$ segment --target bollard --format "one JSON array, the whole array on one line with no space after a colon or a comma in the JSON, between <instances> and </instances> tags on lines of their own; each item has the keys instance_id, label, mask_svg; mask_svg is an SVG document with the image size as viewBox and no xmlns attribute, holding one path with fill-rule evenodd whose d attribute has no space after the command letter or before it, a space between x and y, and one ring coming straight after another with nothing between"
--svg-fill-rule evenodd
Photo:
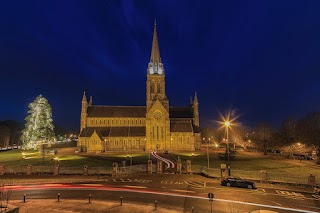
<instances>
[{"instance_id":1,"label":"bollard","mask_svg":"<svg viewBox=\"0 0 320 213\"><path fill-rule=\"evenodd\" d=\"M123 198L121 197L120 197L120 204L121 206L123 202Z\"/></svg>"},{"instance_id":2,"label":"bollard","mask_svg":"<svg viewBox=\"0 0 320 213\"><path fill-rule=\"evenodd\" d=\"M191 213L194 213L194 207L191 208Z\"/></svg>"},{"instance_id":3,"label":"bollard","mask_svg":"<svg viewBox=\"0 0 320 213\"><path fill-rule=\"evenodd\" d=\"M58 202L60 202L60 194L59 192L57 198Z\"/></svg>"},{"instance_id":4,"label":"bollard","mask_svg":"<svg viewBox=\"0 0 320 213\"><path fill-rule=\"evenodd\" d=\"M89 203L91 203L91 196L90 194L88 199Z\"/></svg>"},{"instance_id":5,"label":"bollard","mask_svg":"<svg viewBox=\"0 0 320 213\"><path fill-rule=\"evenodd\" d=\"M26 194L24 194L23 199L24 204L26 201Z\"/></svg>"},{"instance_id":6,"label":"bollard","mask_svg":"<svg viewBox=\"0 0 320 213\"><path fill-rule=\"evenodd\" d=\"M157 200L155 200L155 210L157 210Z\"/></svg>"}]
</instances>

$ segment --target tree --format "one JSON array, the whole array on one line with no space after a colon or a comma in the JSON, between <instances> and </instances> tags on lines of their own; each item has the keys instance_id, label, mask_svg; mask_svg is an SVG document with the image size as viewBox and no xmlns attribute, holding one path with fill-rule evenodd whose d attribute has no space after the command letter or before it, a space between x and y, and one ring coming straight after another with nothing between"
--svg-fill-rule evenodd
<instances>
[{"instance_id":1,"label":"tree","mask_svg":"<svg viewBox=\"0 0 320 213\"><path fill-rule=\"evenodd\" d=\"M297 133L301 142L312 147L316 148L317 158L317 163L320 164L320 112L313 112L308 114L304 117L305 118L300 119L297 124Z\"/></svg>"},{"instance_id":2,"label":"tree","mask_svg":"<svg viewBox=\"0 0 320 213\"><path fill-rule=\"evenodd\" d=\"M0 121L0 146L6 147L7 146L15 144L19 144L19 139L21 134L22 126L20 123L12 120L7 120L3 121Z\"/></svg>"},{"instance_id":3,"label":"tree","mask_svg":"<svg viewBox=\"0 0 320 213\"><path fill-rule=\"evenodd\" d=\"M290 145L297 142L298 140L296 129L297 128L297 124L293 119L289 118L285 120L284 120L281 125L280 130L279 132L282 139L282 145Z\"/></svg>"},{"instance_id":4,"label":"tree","mask_svg":"<svg viewBox=\"0 0 320 213\"><path fill-rule=\"evenodd\" d=\"M10 136L10 129L6 126L0 126L0 145L1 147L5 147L9 146Z\"/></svg>"},{"instance_id":5,"label":"tree","mask_svg":"<svg viewBox=\"0 0 320 213\"><path fill-rule=\"evenodd\" d=\"M40 95L35 99L35 101L29 104L29 108L28 115L25 119L26 123L25 128L22 132L21 139L24 148L42 148L39 146L45 143L50 143L54 141L54 130L53 132L54 127L52 123L53 122L52 117L51 107L48 102L46 98Z\"/></svg>"},{"instance_id":6,"label":"tree","mask_svg":"<svg viewBox=\"0 0 320 213\"><path fill-rule=\"evenodd\" d=\"M297 127L297 131L299 138L302 142L307 144L309 145L313 145L319 147L320 145L320 112L313 112L306 115L306 116L298 121Z\"/></svg>"},{"instance_id":7,"label":"tree","mask_svg":"<svg viewBox=\"0 0 320 213\"><path fill-rule=\"evenodd\" d=\"M254 143L258 146L262 147L262 148L264 151L264 155L267 155L267 149L271 144L271 139L273 132L272 127L267 124L263 124L263 123L258 125L254 134L252 135Z\"/></svg>"}]
</instances>

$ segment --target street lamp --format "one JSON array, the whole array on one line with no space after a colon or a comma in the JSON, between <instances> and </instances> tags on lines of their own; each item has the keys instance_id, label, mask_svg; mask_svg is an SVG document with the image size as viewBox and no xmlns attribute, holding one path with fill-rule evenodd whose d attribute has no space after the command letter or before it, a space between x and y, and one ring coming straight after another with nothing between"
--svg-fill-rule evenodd
<instances>
[{"instance_id":1,"label":"street lamp","mask_svg":"<svg viewBox=\"0 0 320 213\"><path fill-rule=\"evenodd\" d=\"M229 145L228 134L228 130L231 123L229 123L231 122L227 120L227 121L224 122L224 124L226 129L226 133L227 149L227 167L229 171L229 176L230 174L230 152Z\"/></svg>"},{"instance_id":2,"label":"street lamp","mask_svg":"<svg viewBox=\"0 0 320 213\"><path fill-rule=\"evenodd\" d=\"M207 156L208 166L208 170L209 168L209 154L208 149L210 138L208 138L207 143Z\"/></svg>"}]
</instances>

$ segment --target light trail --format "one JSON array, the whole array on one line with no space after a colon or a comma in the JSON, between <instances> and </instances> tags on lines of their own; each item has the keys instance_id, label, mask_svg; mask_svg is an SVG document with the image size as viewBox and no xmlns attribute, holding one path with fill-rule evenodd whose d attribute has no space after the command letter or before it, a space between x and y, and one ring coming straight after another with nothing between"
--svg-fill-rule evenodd
<instances>
[{"instance_id":1,"label":"light trail","mask_svg":"<svg viewBox=\"0 0 320 213\"><path fill-rule=\"evenodd\" d=\"M113 191L118 192L128 192L144 194L152 194L157 195L177 197L188 198L199 199L204 200L208 200L208 198L199 196L182 194L175 193L169 192L164 192L148 190L131 189L125 188L120 188L108 186L100 186L92 185L94 186L85 185L87 186L81 185L69 185L57 184L55 187L53 183L52 185L48 186L44 185L39 185L17 186L9 186L4 188L6 189L10 189L14 191L30 190L49 189L58 189L62 190L66 189L71 190L69 189L95 190ZM318 211L317 212L308 210L291 208L289 207L275 206L263 204L247 202L230 200L224 199L220 199L214 198L213 201L220 202L240 204L266 208L282 210L297 212L306 213L317 213ZM320 210L320 208L314 207L309 207L312 208L318 209Z\"/></svg>"},{"instance_id":2,"label":"light trail","mask_svg":"<svg viewBox=\"0 0 320 213\"><path fill-rule=\"evenodd\" d=\"M168 166L168 168L172 168L176 167L175 166L174 162L173 162L168 159L162 157L156 154L157 153L153 151L152 153L151 151L152 156L153 156L158 159L164 161ZM171 167L170 166L171 163Z\"/></svg>"}]
</instances>

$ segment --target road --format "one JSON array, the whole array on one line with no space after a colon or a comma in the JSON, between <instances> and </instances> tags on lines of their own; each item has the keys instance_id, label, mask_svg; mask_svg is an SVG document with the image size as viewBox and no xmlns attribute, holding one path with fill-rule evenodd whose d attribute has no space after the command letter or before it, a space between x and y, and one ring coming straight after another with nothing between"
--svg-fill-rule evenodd
<instances>
[{"instance_id":1,"label":"road","mask_svg":"<svg viewBox=\"0 0 320 213\"><path fill-rule=\"evenodd\" d=\"M182 209L186 212L190 212L193 206L196 212L210 212L211 205L211 201L208 200L207 195L211 191L215 196L212 203L213 207L213 212L234 212L239 209L241 213L264 209L279 212L320 212L320 196L312 194L310 190L299 188L283 186L277 186L262 184L257 184L258 189L253 190L221 186L217 180L208 179L197 175L177 175L173 174L151 175L144 174L142 175L118 178L107 177L97 181L85 181L74 183L40 184L42 185L25 185L13 186L13 199L22 199L23 194L27 194L27 199L51 199L56 198L59 192L61 195L61 200L66 199L84 199L91 193L92 199L105 200L119 202L121 196L125 202L132 202L142 204L150 204L157 200L159 207L178 207Z\"/></svg>"}]
</instances>

